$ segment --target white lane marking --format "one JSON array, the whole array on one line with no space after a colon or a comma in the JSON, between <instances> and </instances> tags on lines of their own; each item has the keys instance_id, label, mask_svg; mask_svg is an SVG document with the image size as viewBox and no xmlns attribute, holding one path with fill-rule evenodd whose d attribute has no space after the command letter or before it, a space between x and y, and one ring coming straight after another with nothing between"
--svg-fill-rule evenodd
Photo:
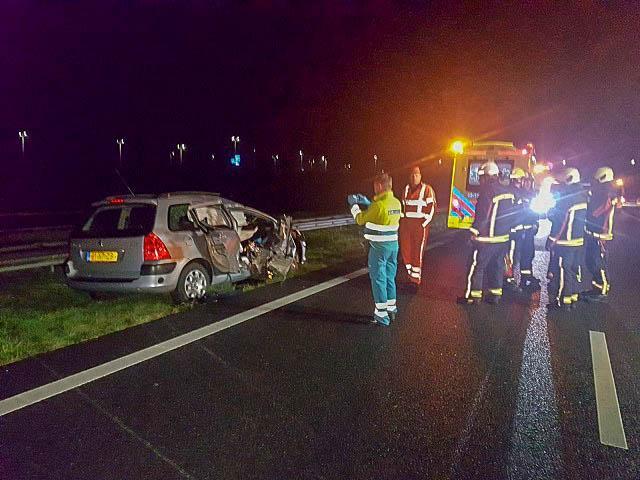
<instances>
[{"instance_id":1,"label":"white lane marking","mask_svg":"<svg viewBox=\"0 0 640 480\"><path fill-rule=\"evenodd\" d=\"M112 374L199 340L203 338L305 298L336 286L368 273L368 268L363 268L344 276L336 278L262 305L219 321L215 323L124 356L86 370L5 399L0 401L0 417ZM426 250L431 250L447 244L447 241L438 241L432 243Z\"/></svg>"},{"instance_id":2,"label":"white lane marking","mask_svg":"<svg viewBox=\"0 0 640 480\"><path fill-rule=\"evenodd\" d=\"M16 395L0 401L0 417L94 381L189 344L211 335L318 293L336 286L368 273L368 269L364 268L344 276L338 277L237 314L214 323L160 343L121 357L89 369Z\"/></svg>"},{"instance_id":3,"label":"white lane marking","mask_svg":"<svg viewBox=\"0 0 640 480\"><path fill-rule=\"evenodd\" d=\"M597 412L600 440L602 444L624 449L628 449L627 443L622 421L617 394L608 351L605 333L596 331L589 331L597 408Z\"/></svg>"}]
</instances>

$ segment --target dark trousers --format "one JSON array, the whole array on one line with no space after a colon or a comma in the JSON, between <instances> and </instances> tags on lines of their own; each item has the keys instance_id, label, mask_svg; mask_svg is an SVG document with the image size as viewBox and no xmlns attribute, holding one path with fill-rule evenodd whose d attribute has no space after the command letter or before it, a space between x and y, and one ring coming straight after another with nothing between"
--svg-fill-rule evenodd
<instances>
[{"instance_id":1,"label":"dark trousers","mask_svg":"<svg viewBox=\"0 0 640 480\"><path fill-rule=\"evenodd\" d=\"M578 296L580 289L580 284L579 279L581 274L580 267L583 247L567 246L552 246L548 276L550 281L549 284L549 297L551 302L560 305L569 305L578 300Z\"/></svg>"},{"instance_id":2,"label":"dark trousers","mask_svg":"<svg viewBox=\"0 0 640 480\"><path fill-rule=\"evenodd\" d=\"M465 298L481 298L483 294L483 284L485 276L490 295L498 296L502 296L502 287L505 270L505 264L504 260L509 251L509 242L495 243L487 243L473 242L473 249L469 261L469 266L467 272Z\"/></svg>"},{"instance_id":3,"label":"dark trousers","mask_svg":"<svg viewBox=\"0 0 640 480\"><path fill-rule=\"evenodd\" d=\"M535 254L535 236L536 230L532 228L525 231L521 243L521 247L519 251L519 260L521 277L524 279L533 277L532 265Z\"/></svg>"},{"instance_id":4,"label":"dark trousers","mask_svg":"<svg viewBox=\"0 0 640 480\"><path fill-rule=\"evenodd\" d=\"M607 273L607 256L606 241L598 239L590 235L585 235L585 263L593 278L592 281L593 288L603 295L608 295L610 287L609 280Z\"/></svg>"}]
</instances>

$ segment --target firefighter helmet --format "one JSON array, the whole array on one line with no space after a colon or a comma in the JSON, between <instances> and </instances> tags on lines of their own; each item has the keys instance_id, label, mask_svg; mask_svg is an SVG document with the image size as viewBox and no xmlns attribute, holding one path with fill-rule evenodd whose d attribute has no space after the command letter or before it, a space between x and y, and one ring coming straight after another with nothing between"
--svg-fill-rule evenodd
<instances>
[{"instance_id":1,"label":"firefighter helmet","mask_svg":"<svg viewBox=\"0 0 640 480\"><path fill-rule=\"evenodd\" d=\"M510 175L510 178L516 180L520 180L524 179L527 175L523 168L519 168L521 167L517 167L512 170L512 171Z\"/></svg>"},{"instance_id":2,"label":"firefighter helmet","mask_svg":"<svg viewBox=\"0 0 640 480\"><path fill-rule=\"evenodd\" d=\"M595 179L600 183L604 183L613 181L614 177L614 171L609 167L601 167L596 170L594 175L594 179Z\"/></svg>"},{"instance_id":3,"label":"firefighter helmet","mask_svg":"<svg viewBox=\"0 0 640 480\"><path fill-rule=\"evenodd\" d=\"M556 179L559 183L563 183L568 185L575 184L580 182L580 173L578 169L570 167L561 172Z\"/></svg>"},{"instance_id":4,"label":"firefighter helmet","mask_svg":"<svg viewBox=\"0 0 640 480\"><path fill-rule=\"evenodd\" d=\"M498 176L499 174L499 169L496 163L491 161L490 161L481 165L479 169L478 170L478 175L480 176L484 175L491 176Z\"/></svg>"}]
</instances>

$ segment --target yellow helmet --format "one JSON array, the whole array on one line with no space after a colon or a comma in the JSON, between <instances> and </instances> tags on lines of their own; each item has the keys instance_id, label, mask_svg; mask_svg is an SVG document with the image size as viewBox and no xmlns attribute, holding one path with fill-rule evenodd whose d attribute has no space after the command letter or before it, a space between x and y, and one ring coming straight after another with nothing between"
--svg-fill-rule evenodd
<instances>
[{"instance_id":1,"label":"yellow helmet","mask_svg":"<svg viewBox=\"0 0 640 480\"><path fill-rule=\"evenodd\" d=\"M525 178L526 177L526 173L523 168L517 167L512 170L510 177L512 179L520 180Z\"/></svg>"}]
</instances>

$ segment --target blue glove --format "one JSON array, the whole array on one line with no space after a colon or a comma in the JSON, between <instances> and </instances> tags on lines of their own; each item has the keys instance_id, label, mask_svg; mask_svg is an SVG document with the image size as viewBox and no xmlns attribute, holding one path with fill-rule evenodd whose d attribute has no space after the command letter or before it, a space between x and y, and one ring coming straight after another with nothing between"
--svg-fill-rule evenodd
<instances>
[{"instance_id":1,"label":"blue glove","mask_svg":"<svg viewBox=\"0 0 640 480\"><path fill-rule=\"evenodd\" d=\"M355 202L366 207L369 207L371 204L372 203L365 195L361 194L357 194L356 196L355 194L357 201Z\"/></svg>"},{"instance_id":2,"label":"blue glove","mask_svg":"<svg viewBox=\"0 0 640 480\"><path fill-rule=\"evenodd\" d=\"M348 206L352 206L358 203L358 196L356 195L352 194L347 196L347 203L350 205Z\"/></svg>"}]
</instances>

